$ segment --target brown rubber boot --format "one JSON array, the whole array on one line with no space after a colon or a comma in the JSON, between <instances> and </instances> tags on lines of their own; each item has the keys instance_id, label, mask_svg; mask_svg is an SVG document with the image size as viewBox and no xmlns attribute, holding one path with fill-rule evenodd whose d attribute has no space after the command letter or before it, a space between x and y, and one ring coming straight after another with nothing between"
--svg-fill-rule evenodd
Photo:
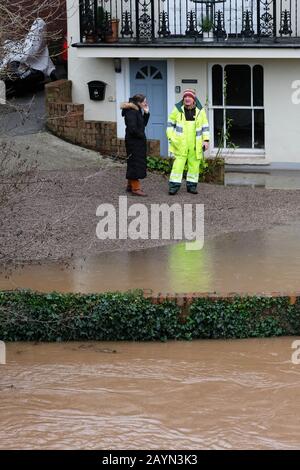
<instances>
[{"instance_id":1,"label":"brown rubber boot","mask_svg":"<svg viewBox=\"0 0 300 470\"><path fill-rule=\"evenodd\" d=\"M132 192L132 189L130 180L128 180L126 190L126 192Z\"/></svg>"},{"instance_id":2,"label":"brown rubber boot","mask_svg":"<svg viewBox=\"0 0 300 470\"><path fill-rule=\"evenodd\" d=\"M141 185L139 180L130 180L131 188L132 195L145 197L146 196L147 196L141 188Z\"/></svg>"},{"instance_id":3,"label":"brown rubber boot","mask_svg":"<svg viewBox=\"0 0 300 470\"><path fill-rule=\"evenodd\" d=\"M139 196L146 197L147 195L142 189L138 189L136 190L132 190L132 195L137 196Z\"/></svg>"}]
</instances>

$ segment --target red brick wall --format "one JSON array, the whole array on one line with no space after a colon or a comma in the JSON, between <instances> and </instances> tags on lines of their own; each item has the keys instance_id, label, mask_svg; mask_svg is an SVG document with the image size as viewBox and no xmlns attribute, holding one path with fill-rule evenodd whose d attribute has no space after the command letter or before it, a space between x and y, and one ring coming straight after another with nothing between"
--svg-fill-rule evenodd
<instances>
[{"instance_id":1,"label":"red brick wall","mask_svg":"<svg viewBox=\"0 0 300 470\"><path fill-rule=\"evenodd\" d=\"M143 293L144 297L150 300L154 304L160 304L166 301L175 302L180 309L180 315L183 319L189 316L192 303L196 300L200 298L210 299L212 301L217 302L221 300L233 301L237 297L253 297L253 295L246 293L236 293L234 292L226 294L222 294L206 292L174 293L161 293L155 294L150 290L144 290ZM272 292L268 294L262 293L256 293L255 297L284 299L288 297L290 305L295 305L300 297L300 292L289 293L277 292Z\"/></svg>"},{"instance_id":2,"label":"red brick wall","mask_svg":"<svg viewBox=\"0 0 300 470\"><path fill-rule=\"evenodd\" d=\"M125 143L124 139L117 138L117 125L115 122L95 121L90 121L84 120L84 104L72 104L71 92L72 82L67 80L60 80L46 85L47 128L57 136L75 144L94 150L98 151L103 155L116 156L122 158L126 157ZM160 142L156 140L148 140L148 156L160 156Z\"/></svg>"}]
</instances>

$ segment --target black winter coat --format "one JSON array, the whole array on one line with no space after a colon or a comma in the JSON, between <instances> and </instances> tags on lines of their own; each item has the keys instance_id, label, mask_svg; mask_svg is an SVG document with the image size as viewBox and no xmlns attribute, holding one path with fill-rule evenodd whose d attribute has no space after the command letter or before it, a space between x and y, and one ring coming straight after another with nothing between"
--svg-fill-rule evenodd
<instances>
[{"instance_id":1,"label":"black winter coat","mask_svg":"<svg viewBox=\"0 0 300 470\"><path fill-rule=\"evenodd\" d=\"M147 142L145 132L145 128L149 120L150 114L148 113L142 113L141 109L133 101L128 103L124 103L121 107L122 111L122 115L125 119L126 130L125 141L128 161L127 162L127 168L126 179L142 179L146 177L147 173Z\"/></svg>"}]
</instances>

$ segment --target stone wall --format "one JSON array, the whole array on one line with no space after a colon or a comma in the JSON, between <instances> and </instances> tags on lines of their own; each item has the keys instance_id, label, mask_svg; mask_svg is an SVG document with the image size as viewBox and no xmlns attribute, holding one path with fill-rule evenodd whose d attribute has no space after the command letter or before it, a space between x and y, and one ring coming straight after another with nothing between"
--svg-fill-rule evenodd
<instances>
[{"instance_id":1,"label":"stone wall","mask_svg":"<svg viewBox=\"0 0 300 470\"><path fill-rule=\"evenodd\" d=\"M84 120L84 105L72 103L72 82L68 80L60 80L46 84L46 94L47 128L55 135L70 142L90 149L98 151L103 155L109 155L124 158L126 155L125 144L125 140L117 138L117 125L115 122L93 121ZM160 142L157 140L148 140L148 156L160 156Z\"/></svg>"}]
</instances>

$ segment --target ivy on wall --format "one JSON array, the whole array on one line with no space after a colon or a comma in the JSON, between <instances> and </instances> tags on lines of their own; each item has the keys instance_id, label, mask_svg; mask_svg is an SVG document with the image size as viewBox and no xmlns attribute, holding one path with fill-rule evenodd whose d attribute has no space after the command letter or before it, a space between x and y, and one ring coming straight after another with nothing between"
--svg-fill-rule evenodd
<instances>
[{"instance_id":1,"label":"ivy on wall","mask_svg":"<svg viewBox=\"0 0 300 470\"><path fill-rule=\"evenodd\" d=\"M238 338L263 337L300 334L300 298L294 305L290 305L288 297L237 297L225 299L197 298L192 303L187 317L182 317L180 308L175 301L165 301L160 304L155 304L150 299L144 298L141 292L93 294L88 295L52 293L44 294L23 290L21 291L0 292L0 338L5 341L33 341L112 340L141 341L179 339L183 340L207 338Z\"/></svg>"}]
</instances>

